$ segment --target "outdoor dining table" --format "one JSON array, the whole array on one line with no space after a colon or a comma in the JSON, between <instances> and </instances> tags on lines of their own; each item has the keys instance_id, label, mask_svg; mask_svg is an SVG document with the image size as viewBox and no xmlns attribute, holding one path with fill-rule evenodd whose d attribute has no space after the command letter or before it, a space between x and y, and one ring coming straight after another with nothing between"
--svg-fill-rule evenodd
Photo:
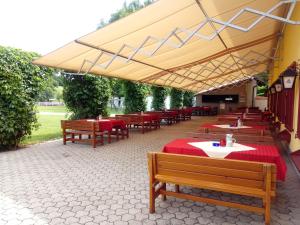
<instances>
[{"instance_id":1,"label":"outdoor dining table","mask_svg":"<svg viewBox=\"0 0 300 225\"><path fill-rule=\"evenodd\" d=\"M236 121L238 120L238 116L218 116L217 119L219 121ZM258 116L252 117L248 116L250 117L246 117L240 118L244 121L260 121L263 119L260 117L256 117Z\"/></svg>"},{"instance_id":2,"label":"outdoor dining table","mask_svg":"<svg viewBox=\"0 0 300 225\"><path fill-rule=\"evenodd\" d=\"M260 130L264 131L269 129L270 128L266 125L254 125L248 126L248 125L246 126L244 125L240 127L234 126L230 126L232 125L228 123L220 124L209 123L205 123L201 125L200 128L207 128L207 129L211 128L215 128L230 129L247 129Z\"/></svg>"},{"instance_id":3,"label":"outdoor dining table","mask_svg":"<svg viewBox=\"0 0 300 225\"><path fill-rule=\"evenodd\" d=\"M142 133L146 132L145 131L145 127L149 128L151 131L151 127L154 126L155 129L159 128L160 120L160 115L156 114L138 113L131 113L133 114L128 114L120 115L120 116L129 118L130 120L130 125L140 125L142 128Z\"/></svg>"},{"instance_id":4,"label":"outdoor dining table","mask_svg":"<svg viewBox=\"0 0 300 225\"><path fill-rule=\"evenodd\" d=\"M190 138L186 138L184 139L176 139L167 144L163 148L162 152L168 153L190 155L230 159L238 160L253 161L259 162L274 163L277 168L277 179L282 181L286 180L285 179L287 168L285 162L281 156L276 146L252 144L242 145L235 142L234 147L214 147L212 142L197 140Z\"/></svg>"},{"instance_id":5,"label":"outdoor dining table","mask_svg":"<svg viewBox=\"0 0 300 225\"><path fill-rule=\"evenodd\" d=\"M126 124L124 120L116 119L95 119L97 120L92 119L87 121L94 121L98 123L99 125L99 131L103 132L107 132L108 136L108 143L111 143L111 136L114 128L115 130L116 128L116 132L117 140L119 139L118 133L117 133L119 129L122 130L122 129L126 129Z\"/></svg>"}]
</instances>

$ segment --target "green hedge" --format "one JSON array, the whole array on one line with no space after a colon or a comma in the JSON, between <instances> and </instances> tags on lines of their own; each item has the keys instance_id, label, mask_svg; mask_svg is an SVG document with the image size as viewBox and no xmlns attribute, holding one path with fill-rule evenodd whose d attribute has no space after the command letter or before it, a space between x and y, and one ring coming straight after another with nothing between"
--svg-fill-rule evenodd
<instances>
[{"instance_id":1,"label":"green hedge","mask_svg":"<svg viewBox=\"0 0 300 225\"><path fill-rule=\"evenodd\" d=\"M148 91L146 86L142 84L134 83L130 81L124 81L123 85L124 89L125 99L124 103L125 105L125 113L128 113L145 111L146 107L145 96L146 98L147 91Z\"/></svg>"},{"instance_id":2,"label":"green hedge","mask_svg":"<svg viewBox=\"0 0 300 225\"><path fill-rule=\"evenodd\" d=\"M35 107L35 101L37 98L39 93L43 88L44 82L51 76L53 76L53 70L43 67L41 67L31 64L32 60L39 55L31 52L27 52L17 49L0 46L0 112L0 149L9 149L13 147L17 147L20 142L26 135L30 135L33 128L37 127L37 121Z\"/></svg>"},{"instance_id":3,"label":"green hedge","mask_svg":"<svg viewBox=\"0 0 300 225\"><path fill-rule=\"evenodd\" d=\"M171 108L181 108L183 105L183 91L180 90L175 88L172 88L170 93L171 101Z\"/></svg>"},{"instance_id":4,"label":"green hedge","mask_svg":"<svg viewBox=\"0 0 300 225\"><path fill-rule=\"evenodd\" d=\"M105 78L99 76L87 75L75 75L65 74L63 83L64 87L63 94L63 99L68 110L72 112L71 119L78 119L95 118L99 115L105 116L108 114L107 109L107 105L111 94L111 90L109 80Z\"/></svg>"},{"instance_id":5,"label":"green hedge","mask_svg":"<svg viewBox=\"0 0 300 225\"><path fill-rule=\"evenodd\" d=\"M183 95L183 106L189 107L193 106L193 102L194 94L193 92L185 91Z\"/></svg>"},{"instance_id":6,"label":"green hedge","mask_svg":"<svg viewBox=\"0 0 300 225\"><path fill-rule=\"evenodd\" d=\"M163 87L153 86L151 88L153 99L152 104L152 108L154 108L154 110L163 110L165 107L165 100L167 96L167 89Z\"/></svg>"}]
</instances>

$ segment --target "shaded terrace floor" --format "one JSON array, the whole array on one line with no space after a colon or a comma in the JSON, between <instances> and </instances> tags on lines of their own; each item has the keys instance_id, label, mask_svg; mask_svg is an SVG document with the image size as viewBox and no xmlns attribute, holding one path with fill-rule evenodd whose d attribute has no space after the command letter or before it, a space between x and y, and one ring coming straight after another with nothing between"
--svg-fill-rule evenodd
<instances>
[{"instance_id":1,"label":"shaded terrace floor","mask_svg":"<svg viewBox=\"0 0 300 225\"><path fill-rule=\"evenodd\" d=\"M36 145L20 150L0 153L0 225L11 224L15 225L22 224L84 224L88 225L99 224L104 225L108 224L115 225L127 224L131 225L140 224L176 224L180 225L189 224L248 224L264 224L263 216L234 209L199 203L168 197L167 202L162 202L159 198L157 201L155 214L148 214L148 181L146 152L161 150L164 144L176 138L185 137L185 132L194 131L201 123L211 121L212 117L195 117L190 121L171 126L163 126L160 130L147 133L143 135L138 132L131 132L129 139L99 146L95 150L89 145L68 143L65 147L60 140ZM272 224L279 225L300 224L300 180L288 160L288 172L286 182L278 184L277 197L272 207ZM219 198L245 202L252 204L260 203L255 199L208 191L185 188L184 191Z\"/></svg>"}]
</instances>

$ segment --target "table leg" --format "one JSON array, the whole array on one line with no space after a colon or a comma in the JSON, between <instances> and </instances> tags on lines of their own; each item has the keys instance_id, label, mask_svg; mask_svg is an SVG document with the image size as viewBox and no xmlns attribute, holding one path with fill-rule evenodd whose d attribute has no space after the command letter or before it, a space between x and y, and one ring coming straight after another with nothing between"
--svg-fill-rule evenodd
<instances>
[{"instance_id":1,"label":"table leg","mask_svg":"<svg viewBox=\"0 0 300 225\"><path fill-rule=\"evenodd\" d=\"M111 131L108 131L108 143L111 143Z\"/></svg>"}]
</instances>

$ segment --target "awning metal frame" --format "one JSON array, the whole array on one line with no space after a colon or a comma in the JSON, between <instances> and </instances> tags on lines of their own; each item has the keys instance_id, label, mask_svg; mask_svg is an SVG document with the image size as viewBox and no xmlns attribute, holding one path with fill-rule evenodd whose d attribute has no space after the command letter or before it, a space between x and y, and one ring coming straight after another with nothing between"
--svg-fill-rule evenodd
<instances>
[{"instance_id":1,"label":"awning metal frame","mask_svg":"<svg viewBox=\"0 0 300 225\"><path fill-rule=\"evenodd\" d=\"M197 27L193 30L184 28L176 28L169 33L165 38L160 38L150 35L146 37L138 47L131 46L127 44L123 44L117 52L111 52L98 48L100 54L93 60L84 59L81 69L84 67L84 64L89 63L90 65L88 72L96 65L104 69L106 69L112 64L114 60L119 59L127 63L130 61L134 61L134 56L139 53L149 57L153 56L163 45L166 45L173 48L181 48L187 43L194 37L210 41L217 37L222 31L228 27L244 32L250 31L253 28L261 21L266 18L272 19L287 24L300 25L300 21L294 21L290 19L290 15L291 15L294 9L295 5L298 0L282 0L265 12L261 11L248 7L243 8L239 11L227 21L222 21L214 18L208 17L203 21L199 23ZM233 23L236 19L244 13L251 13L259 16L256 20L247 27L238 26ZM212 34L208 35L203 35L198 32L209 23L213 23L217 24L222 25L220 28L215 30ZM290 6L286 17L281 17L273 15L272 16L272 12L276 10L283 5L287 5L285 4L290 4ZM149 41L153 41L157 42L156 47L151 51L147 51L143 50ZM104 54L112 58L110 60L102 63L98 63L98 62ZM133 52L127 56L121 55L122 51L126 48ZM186 36L186 39L181 39L178 34L183 32ZM76 40L75 42L83 45L88 46L89 44ZM171 38L175 38L178 40L179 44L171 41ZM79 71L80 74L83 71Z\"/></svg>"}]
</instances>

